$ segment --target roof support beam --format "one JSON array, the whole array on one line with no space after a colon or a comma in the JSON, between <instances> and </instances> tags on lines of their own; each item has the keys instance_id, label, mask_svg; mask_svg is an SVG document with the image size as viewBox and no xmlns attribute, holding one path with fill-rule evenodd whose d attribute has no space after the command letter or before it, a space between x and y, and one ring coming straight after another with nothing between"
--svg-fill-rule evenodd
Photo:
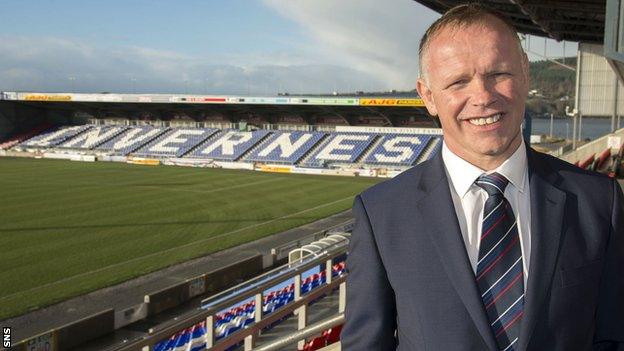
<instances>
[{"instance_id":1,"label":"roof support beam","mask_svg":"<svg viewBox=\"0 0 624 351\"><path fill-rule=\"evenodd\" d=\"M545 1L525 0L520 2L522 2L524 6L530 6L534 8L543 8L555 10L560 10L580 12L587 14L587 12L595 12L604 14L606 9L606 4L597 2L576 2L572 3L568 1Z\"/></svg>"},{"instance_id":2,"label":"roof support beam","mask_svg":"<svg viewBox=\"0 0 624 351\"><path fill-rule=\"evenodd\" d=\"M537 25L546 33L552 38L558 40L558 41L562 40L561 36L551 30L550 25L542 20L540 20L539 15L531 6L527 6L527 1L523 0L509 0L518 6L522 12L529 16L533 22Z\"/></svg>"},{"instance_id":3,"label":"roof support beam","mask_svg":"<svg viewBox=\"0 0 624 351\"><path fill-rule=\"evenodd\" d=\"M549 37L558 41L565 40L598 43L603 42L606 7L605 0L482 0L482 4L500 12L509 17L519 32L523 33ZM449 8L466 2L462 0L414 0L440 13L445 13Z\"/></svg>"},{"instance_id":4,"label":"roof support beam","mask_svg":"<svg viewBox=\"0 0 624 351\"><path fill-rule=\"evenodd\" d=\"M604 21L598 20L584 19L570 18L556 17L552 17L554 18L549 18L549 22L557 24L574 25L589 27L600 27L604 28Z\"/></svg>"}]
</instances>

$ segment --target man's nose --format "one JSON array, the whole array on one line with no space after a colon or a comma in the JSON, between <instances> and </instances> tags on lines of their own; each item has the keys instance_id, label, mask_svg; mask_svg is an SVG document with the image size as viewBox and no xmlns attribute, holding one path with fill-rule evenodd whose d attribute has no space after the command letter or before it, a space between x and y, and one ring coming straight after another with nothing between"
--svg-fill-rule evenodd
<instances>
[{"instance_id":1,"label":"man's nose","mask_svg":"<svg viewBox=\"0 0 624 351\"><path fill-rule=\"evenodd\" d=\"M482 79L476 79L472 81L471 88L471 101L472 105L480 107L488 107L493 104L496 100L496 96L493 85L486 80Z\"/></svg>"}]
</instances>

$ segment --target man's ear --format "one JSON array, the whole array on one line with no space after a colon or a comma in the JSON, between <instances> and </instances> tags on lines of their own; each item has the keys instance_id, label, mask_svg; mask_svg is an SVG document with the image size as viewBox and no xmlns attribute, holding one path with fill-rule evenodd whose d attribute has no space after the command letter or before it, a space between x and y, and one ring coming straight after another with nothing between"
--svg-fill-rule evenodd
<instances>
[{"instance_id":1,"label":"man's ear","mask_svg":"<svg viewBox=\"0 0 624 351\"><path fill-rule=\"evenodd\" d=\"M416 87L417 91L424 103L430 115L437 116L438 112L436 106L432 93L426 81L422 77L417 80Z\"/></svg>"}]
</instances>

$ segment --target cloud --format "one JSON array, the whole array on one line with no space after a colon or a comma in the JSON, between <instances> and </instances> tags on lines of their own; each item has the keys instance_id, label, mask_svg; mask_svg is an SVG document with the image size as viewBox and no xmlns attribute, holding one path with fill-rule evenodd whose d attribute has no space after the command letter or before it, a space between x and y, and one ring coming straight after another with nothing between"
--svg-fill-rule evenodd
<instances>
[{"instance_id":1,"label":"cloud","mask_svg":"<svg viewBox=\"0 0 624 351\"><path fill-rule=\"evenodd\" d=\"M381 85L375 76L357 69L336 64L318 63L315 59L301 53L277 52L214 55L209 57L189 55L139 46L111 46L53 37L35 37L0 35L0 90L38 91L127 92L236 94L274 94L278 92L305 93L327 93L335 90L346 91Z\"/></svg>"},{"instance_id":2,"label":"cloud","mask_svg":"<svg viewBox=\"0 0 624 351\"><path fill-rule=\"evenodd\" d=\"M279 41L296 40L282 45L282 51L247 52L244 47L239 48L240 53L223 53L215 55L192 55L140 46L104 44L65 38L0 34L0 90L112 92L151 92L233 94L273 94L277 92L314 93L337 91L412 89L417 75L417 46L423 31L438 15L411 0L400 0L384 3L374 0L341 0L290 1L264 0L265 5L298 24L307 40L302 40L300 35L274 39Z\"/></svg>"},{"instance_id":3,"label":"cloud","mask_svg":"<svg viewBox=\"0 0 624 351\"><path fill-rule=\"evenodd\" d=\"M384 89L413 89L418 75L418 44L426 29L439 15L412 0L399 0L387 2L381 2L377 0L318 0L314 1L300 0L264 0L265 4L283 16L299 24L311 40L301 45L302 51L313 52L327 62L333 62L363 72L369 73L379 81Z\"/></svg>"},{"instance_id":4,"label":"cloud","mask_svg":"<svg viewBox=\"0 0 624 351\"><path fill-rule=\"evenodd\" d=\"M320 60L350 67L359 71L369 72L380 82L385 89L413 89L418 72L418 48L420 40L426 30L440 15L413 0L398 0L383 2L376 0L288 0L262 0L265 4L284 17L298 24L311 40L301 44L300 50L318 56ZM547 57L575 56L577 44L568 42L567 47L562 43L547 38L547 50L544 50L544 38L529 35L529 40L523 44L527 50L530 60L544 60L543 53L547 51Z\"/></svg>"}]
</instances>

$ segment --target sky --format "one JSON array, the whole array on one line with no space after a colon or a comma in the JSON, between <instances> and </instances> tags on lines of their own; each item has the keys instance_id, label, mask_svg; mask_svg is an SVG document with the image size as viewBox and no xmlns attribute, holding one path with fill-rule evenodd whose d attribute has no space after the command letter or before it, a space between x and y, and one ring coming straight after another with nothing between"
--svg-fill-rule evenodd
<instances>
[{"instance_id":1,"label":"sky","mask_svg":"<svg viewBox=\"0 0 624 351\"><path fill-rule=\"evenodd\" d=\"M366 91L413 90L418 76L418 44L425 30L440 15L412 0L200 0L109 0L105 1L73 0L21 0L4 3L0 14L0 91L159 93L173 93L247 95L274 95L279 92L300 93L320 93ZM544 54L544 38L531 37L529 58L535 60ZM561 56L563 44L548 40L546 44L546 56ZM570 57L576 55L576 44L566 43L565 54Z\"/></svg>"}]
</instances>

